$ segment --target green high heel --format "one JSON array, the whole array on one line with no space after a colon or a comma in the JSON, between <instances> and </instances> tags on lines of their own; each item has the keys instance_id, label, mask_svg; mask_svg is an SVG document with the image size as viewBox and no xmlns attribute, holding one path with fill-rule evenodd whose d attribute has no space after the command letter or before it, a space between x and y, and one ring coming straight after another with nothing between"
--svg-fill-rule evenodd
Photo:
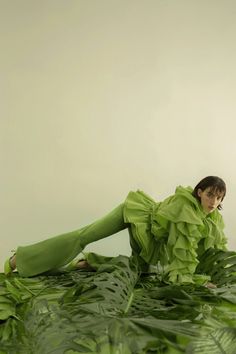
<instances>
[{"instance_id":1,"label":"green high heel","mask_svg":"<svg viewBox=\"0 0 236 354\"><path fill-rule=\"evenodd\" d=\"M4 266L4 274L7 276L11 274L15 269L16 268L13 268L11 264L11 259L16 255L14 255L12 256L5 261Z\"/></svg>"},{"instance_id":2,"label":"green high heel","mask_svg":"<svg viewBox=\"0 0 236 354\"><path fill-rule=\"evenodd\" d=\"M4 264L4 272L6 276L10 275L11 274L13 270L10 263L10 258L6 260Z\"/></svg>"}]
</instances>

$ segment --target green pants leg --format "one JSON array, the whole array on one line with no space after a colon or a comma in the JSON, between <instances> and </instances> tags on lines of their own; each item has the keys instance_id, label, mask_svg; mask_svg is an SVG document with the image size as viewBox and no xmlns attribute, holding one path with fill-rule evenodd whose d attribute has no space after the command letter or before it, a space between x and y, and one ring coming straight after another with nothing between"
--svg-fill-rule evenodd
<instances>
[{"instance_id":1,"label":"green pants leg","mask_svg":"<svg viewBox=\"0 0 236 354\"><path fill-rule=\"evenodd\" d=\"M114 234L128 227L128 226L125 222L124 224L123 211L124 204L121 204L107 215L91 224L80 229L64 234L50 238L32 245L17 248L16 255L16 261L17 269L20 275L20 276L27 277L37 275L64 266L77 256L84 248L88 244Z\"/></svg>"}]
</instances>

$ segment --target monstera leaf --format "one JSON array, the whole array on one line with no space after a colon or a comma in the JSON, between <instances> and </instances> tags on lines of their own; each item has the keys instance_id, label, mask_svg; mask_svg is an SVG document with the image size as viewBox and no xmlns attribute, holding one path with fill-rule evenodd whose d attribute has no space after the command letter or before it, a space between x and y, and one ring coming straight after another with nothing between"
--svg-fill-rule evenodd
<instances>
[{"instance_id":1,"label":"monstera leaf","mask_svg":"<svg viewBox=\"0 0 236 354\"><path fill-rule=\"evenodd\" d=\"M212 281L218 284L218 285L222 285L236 282L236 252L230 251L224 251L210 248L201 256L199 260L199 264L196 271L198 273L205 273L211 276Z\"/></svg>"},{"instance_id":2,"label":"monstera leaf","mask_svg":"<svg viewBox=\"0 0 236 354\"><path fill-rule=\"evenodd\" d=\"M108 258L92 254L88 255L89 263L96 267L96 272L72 271L61 274L40 276L32 278L22 278L16 273L8 277L0 274L0 354L69 354L82 353L121 354L148 354L155 353L176 354L185 353L200 354L235 353L236 301L236 285L233 281L235 261L234 254L213 250L204 256L201 272L210 274L214 280L218 279L222 285L215 290L195 285L168 285L161 282L161 277L156 273L140 275L134 259L123 256ZM222 277L217 276L219 271Z\"/></svg>"},{"instance_id":3,"label":"monstera leaf","mask_svg":"<svg viewBox=\"0 0 236 354\"><path fill-rule=\"evenodd\" d=\"M236 354L236 328L219 328L212 332L206 336L192 342L187 349L187 353L192 354Z\"/></svg>"}]
</instances>

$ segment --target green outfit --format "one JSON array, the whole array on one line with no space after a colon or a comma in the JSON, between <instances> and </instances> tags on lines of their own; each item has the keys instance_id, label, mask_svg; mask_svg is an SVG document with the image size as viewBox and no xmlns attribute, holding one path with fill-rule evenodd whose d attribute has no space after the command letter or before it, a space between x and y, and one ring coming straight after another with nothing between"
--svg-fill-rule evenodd
<instances>
[{"instance_id":1,"label":"green outfit","mask_svg":"<svg viewBox=\"0 0 236 354\"><path fill-rule=\"evenodd\" d=\"M16 254L17 268L20 276L32 276L64 266L77 256L88 244L118 232L124 229L129 228L132 253L137 256L141 268L148 264L155 265L159 262L164 268L168 281L172 283L184 283L204 281L204 276L194 274L198 261L197 257L210 247L221 249L226 249L226 239L223 231L224 225L222 217L217 209L206 215L197 199L193 196L191 187L186 188L179 186L174 194L163 201L158 203L142 191L130 192L125 201L110 213L92 224L75 231L47 239L33 245L18 248Z\"/></svg>"},{"instance_id":2,"label":"green outfit","mask_svg":"<svg viewBox=\"0 0 236 354\"><path fill-rule=\"evenodd\" d=\"M225 250L227 241L223 231L224 227L223 219L217 208L210 214L205 213L197 199L192 194L193 190L190 186L186 188L178 186L174 195L157 204L151 197L140 191L134 192L130 192L125 202L124 215L125 222L131 223L131 234L133 238L138 245L140 250L139 256L149 264L155 265L159 260L164 269L170 283L186 283L197 282L202 283L208 278L203 275L194 274L198 261L197 257L211 247Z\"/></svg>"}]
</instances>

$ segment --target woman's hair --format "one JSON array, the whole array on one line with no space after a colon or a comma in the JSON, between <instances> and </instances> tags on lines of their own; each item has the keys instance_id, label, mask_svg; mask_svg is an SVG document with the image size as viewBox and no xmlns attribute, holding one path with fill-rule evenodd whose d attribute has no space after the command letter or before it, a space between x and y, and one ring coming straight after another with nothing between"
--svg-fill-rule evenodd
<instances>
[{"instance_id":1,"label":"woman's hair","mask_svg":"<svg viewBox=\"0 0 236 354\"><path fill-rule=\"evenodd\" d=\"M224 181L220 178L216 176L209 176L207 177L206 177L199 182L194 189L192 195L199 201L201 201L200 197L198 195L198 189L200 189L203 191L207 188L209 188L210 187L212 192L216 192L223 193L222 200L222 202L226 194L226 185ZM220 210L222 209L222 205L220 203L217 208Z\"/></svg>"}]
</instances>

